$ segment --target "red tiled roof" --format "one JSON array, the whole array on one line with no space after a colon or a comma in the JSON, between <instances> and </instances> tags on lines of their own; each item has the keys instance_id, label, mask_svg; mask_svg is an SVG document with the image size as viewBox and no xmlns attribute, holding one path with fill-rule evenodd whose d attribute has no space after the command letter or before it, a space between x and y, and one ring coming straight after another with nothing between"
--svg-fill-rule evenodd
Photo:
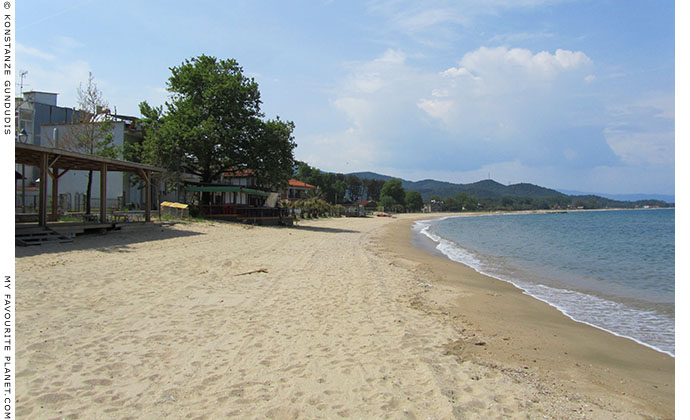
<instances>
[{"instance_id":1,"label":"red tiled roof","mask_svg":"<svg viewBox=\"0 0 690 420\"><path fill-rule=\"evenodd\" d=\"M254 176L255 174L253 170L249 169L236 170L228 169L227 171L223 173L223 176L230 177L245 177Z\"/></svg>"},{"instance_id":2,"label":"red tiled roof","mask_svg":"<svg viewBox=\"0 0 690 420\"><path fill-rule=\"evenodd\" d=\"M288 182L289 185L295 187L315 188L317 188L314 186L294 179L290 179Z\"/></svg>"}]
</instances>

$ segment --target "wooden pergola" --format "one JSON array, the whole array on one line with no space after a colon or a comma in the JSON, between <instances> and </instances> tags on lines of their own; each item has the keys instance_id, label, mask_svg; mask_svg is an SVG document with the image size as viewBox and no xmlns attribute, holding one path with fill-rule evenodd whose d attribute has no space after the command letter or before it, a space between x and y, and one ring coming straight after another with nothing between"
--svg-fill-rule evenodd
<instances>
[{"instance_id":1,"label":"wooden pergola","mask_svg":"<svg viewBox=\"0 0 690 420\"><path fill-rule=\"evenodd\" d=\"M51 211L53 218L57 219L58 207L58 182L59 178L70 170L91 170L100 172L100 223L106 223L106 200L107 172L135 172L146 182L145 220L150 223L151 209L151 176L153 172L163 172L164 169L148 165L75 152L66 150L16 142L15 147L15 163L20 164L32 165L38 167L40 171L39 196L39 226L47 226L48 221L47 204L47 184L48 174L52 179L52 207Z\"/></svg>"}]
</instances>

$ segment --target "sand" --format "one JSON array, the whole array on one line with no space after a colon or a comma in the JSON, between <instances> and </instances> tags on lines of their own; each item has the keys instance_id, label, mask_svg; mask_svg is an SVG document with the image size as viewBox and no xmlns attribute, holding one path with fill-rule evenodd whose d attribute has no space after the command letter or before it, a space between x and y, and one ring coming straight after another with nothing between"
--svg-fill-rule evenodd
<instances>
[{"instance_id":1,"label":"sand","mask_svg":"<svg viewBox=\"0 0 690 420\"><path fill-rule=\"evenodd\" d=\"M227 418L250 419L360 418L369 419L641 419L674 417L674 359L633 342L575 322L509 285L480 275L459 264L412 247L410 224L420 215L395 218L343 218L299 222L295 228L254 227L222 223L199 223L139 228L98 236L78 237L75 243L16 249L17 389L17 419L208 419Z\"/></svg>"}]
</instances>

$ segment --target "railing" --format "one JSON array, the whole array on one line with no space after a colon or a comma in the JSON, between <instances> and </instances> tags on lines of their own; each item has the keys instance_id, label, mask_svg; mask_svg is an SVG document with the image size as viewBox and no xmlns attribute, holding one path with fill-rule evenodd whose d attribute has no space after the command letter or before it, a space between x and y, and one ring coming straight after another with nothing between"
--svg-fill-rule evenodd
<instances>
[{"instance_id":1,"label":"railing","mask_svg":"<svg viewBox=\"0 0 690 420\"><path fill-rule=\"evenodd\" d=\"M202 215L207 216L241 216L246 214L247 206L234 204L213 204L211 205L200 205L199 208Z\"/></svg>"},{"instance_id":2,"label":"railing","mask_svg":"<svg viewBox=\"0 0 690 420\"><path fill-rule=\"evenodd\" d=\"M234 217L241 219L247 219L273 217L279 217L282 211L278 208L250 207L246 205L228 204L213 204L211 205L200 205L199 208L201 214L207 217L219 216Z\"/></svg>"}]
</instances>

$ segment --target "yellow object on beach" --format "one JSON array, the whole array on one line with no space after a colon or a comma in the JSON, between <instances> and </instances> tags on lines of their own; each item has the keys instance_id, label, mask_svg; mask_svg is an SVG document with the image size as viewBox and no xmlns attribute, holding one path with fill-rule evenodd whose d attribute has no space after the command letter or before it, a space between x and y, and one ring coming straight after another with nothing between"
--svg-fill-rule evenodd
<instances>
[{"instance_id":1,"label":"yellow object on beach","mask_svg":"<svg viewBox=\"0 0 690 420\"><path fill-rule=\"evenodd\" d=\"M180 217L185 218L189 216L189 205L181 203L165 201L161 203L161 214L166 214L170 216L176 217Z\"/></svg>"},{"instance_id":2,"label":"yellow object on beach","mask_svg":"<svg viewBox=\"0 0 690 420\"><path fill-rule=\"evenodd\" d=\"M188 204L179 203L175 202L170 202L166 201L161 203L161 207L170 207L180 209L188 209Z\"/></svg>"}]
</instances>

